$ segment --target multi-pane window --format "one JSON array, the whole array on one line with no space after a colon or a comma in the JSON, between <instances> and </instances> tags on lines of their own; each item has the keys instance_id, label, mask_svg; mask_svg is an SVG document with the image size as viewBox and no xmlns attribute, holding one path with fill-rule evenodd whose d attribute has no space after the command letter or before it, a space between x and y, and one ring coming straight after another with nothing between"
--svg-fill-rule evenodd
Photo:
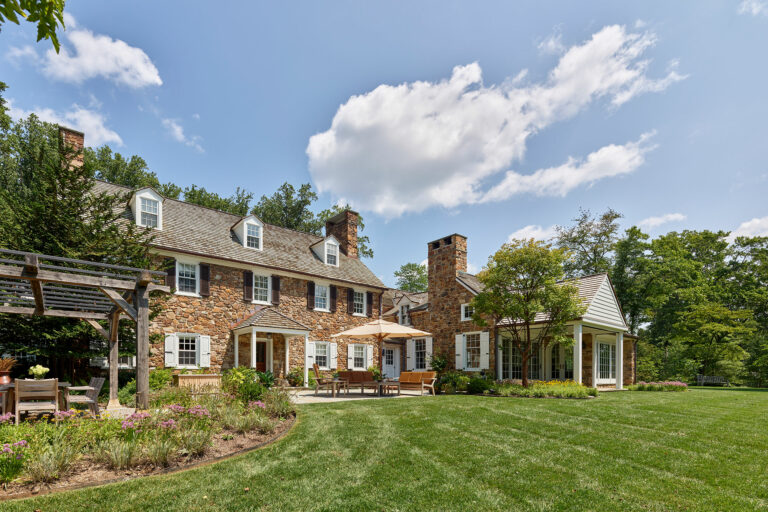
<instances>
[{"instance_id":1,"label":"multi-pane window","mask_svg":"<svg viewBox=\"0 0 768 512\"><path fill-rule=\"evenodd\" d=\"M363 292L353 291L353 312L356 314L364 314L365 310L365 295Z\"/></svg>"},{"instance_id":2,"label":"multi-pane window","mask_svg":"<svg viewBox=\"0 0 768 512\"><path fill-rule=\"evenodd\" d=\"M556 345L552 347L551 354L551 379L560 379L560 345Z\"/></svg>"},{"instance_id":3,"label":"multi-pane window","mask_svg":"<svg viewBox=\"0 0 768 512\"><path fill-rule=\"evenodd\" d=\"M186 335L182 334L178 336L178 362L179 366L197 366L197 347L198 337L195 335Z\"/></svg>"},{"instance_id":4,"label":"multi-pane window","mask_svg":"<svg viewBox=\"0 0 768 512\"><path fill-rule=\"evenodd\" d=\"M321 368L328 368L328 343L315 343L315 361L317 365Z\"/></svg>"},{"instance_id":5,"label":"multi-pane window","mask_svg":"<svg viewBox=\"0 0 768 512\"><path fill-rule=\"evenodd\" d=\"M329 244L325 244L325 262L329 265L337 265L339 262L339 246L335 244Z\"/></svg>"},{"instance_id":6,"label":"multi-pane window","mask_svg":"<svg viewBox=\"0 0 768 512\"><path fill-rule=\"evenodd\" d=\"M414 343L415 370L421 370L426 369L426 340L422 338L423 339L416 339Z\"/></svg>"},{"instance_id":7,"label":"multi-pane window","mask_svg":"<svg viewBox=\"0 0 768 512\"><path fill-rule=\"evenodd\" d=\"M353 349L353 368L365 368L365 358L366 360L365 345L355 345Z\"/></svg>"},{"instance_id":8,"label":"multi-pane window","mask_svg":"<svg viewBox=\"0 0 768 512\"><path fill-rule=\"evenodd\" d=\"M177 287L178 291L186 293L197 293L197 264L191 264L178 262L177 265L178 274L177 279Z\"/></svg>"},{"instance_id":9,"label":"multi-pane window","mask_svg":"<svg viewBox=\"0 0 768 512\"><path fill-rule=\"evenodd\" d=\"M616 379L615 369L616 349L615 345L600 343L599 346L599 379Z\"/></svg>"},{"instance_id":10,"label":"multi-pane window","mask_svg":"<svg viewBox=\"0 0 768 512\"><path fill-rule=\"evenodd\" d=\"M399 323L403 325L410 325L410 318L409 313L410 305L406 304L400 306Z\"/></svg>"},{"instance_id":11,"label":"multi-pane window","mask_svg":"<svg viewBox=\"0 0 768 512\"><path fill-rule=\"evenodd\" d=\"M512 342L508 341L502 345L503 349L502 370L502 378L517 379L522 379L522 355L520 350L513 346ZM540 370L539 345L532 345L528 360L528 379L540 379ZM505 372L505 359L508 359L507 369Z\"/></svg>"},{"instance_id":12,"label":"multi-pane window","mask_svg":"<svg viewBox=\"0 0 768 512\"><path fill-rule=\"evenodd\" d=\"M159 215L158 216L159 206L158 201L150 198L140 197L140 215L141 225L146 227L157 228Z\"/></svg>"},{"instance_id":13,"label":"multi-pane window","mask_svg":"<svg viewBox=\"0 0 768 512\"><path fill-rule=\"evenodd\" d=\"M394 364L394 350L392 349L385 349L383 350L385 365L388 366L393 366Z\"/></svg>"},{"instance_id":14,"label":"multi-pane window","mask_svg":"<svg viewBox=\"0 0 768 512\"><path fill-rule=\"evenodd\" d=\"M471 305L467 304L463 304L461 307L461 311L462 321L467 321L472 319L473 311L473 309Z\"/></svg>"},{"instance_id":15,"label":"multi-pane window","mask_svg":"<svg viewBox=\"0 0 768 512\"><path fill-rule=\"evenodd\" d=\"M471 369L476 369L480 368L480 333L465 334L466 358L466 368Z\"/></svg>"},{"instance_id":16,"label":"multi-pane window","mask_svg":"<svg viewBox=\"0 0 768 512\"><path fill-rule=\"evenodd\" d=\"M315 309L326 310L328 309L328 298L329 290L327 286L319 285L315 285Z\"/></svg>"},{"instance_id":17,"label":"multi-pane window","mask_svg":"<svg viewBox=\"0 0 768 512\"><path fill-rule=\"evenodd\" d=\"M253 300L257 302L262 302L266 303L269 302L269 277L260 275L254 275L254 284L253 291L254 295Z\"/></svg>"},{"instance_id":18,"label":"multi-pane window","mask_svg":"<svg viewBox=\"0 0 768 512\"><path fill-rule=\"evenodd\" d=\"M261 227L255 224L250 224L246 224L246 246L250 248L261 249Z\"/></svg>"},{"instance_id":19,"label":"multi-pane window","mask_svg":"<svg viewBox=\"0 0 768 512\"><path fill-rule=\"evenodd\" d=\"M564 374L563 378L567 380L572 380L574 377L574 367L573 354L574 346L566 346L564 352L565 352L564 363Z\"/></svg>"}]
</instances>

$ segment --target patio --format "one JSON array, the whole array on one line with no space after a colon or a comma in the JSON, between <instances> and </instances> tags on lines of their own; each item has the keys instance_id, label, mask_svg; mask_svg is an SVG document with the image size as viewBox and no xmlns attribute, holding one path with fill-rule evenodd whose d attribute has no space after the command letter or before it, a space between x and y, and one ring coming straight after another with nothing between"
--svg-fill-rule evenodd
<instances>
[{"instance_id":1,"label":"patio","mask_svg":"<svg viewBox=\"0 0 768 512\"><path fill-rule=\"evenodd\" d=\"M404 398L410 398L422 396L427 396L416 390L410 390L402 389L400 395L394 393L381 396L370 390L363 394L356 392L347 393L343 392L338 393L334 398L329 391L315 395L314 389L301 388L297 388L290 391L291 397L294 404L298 405L320 403L346 402L368 400L382 400Z\"/></svg>"}]
</instances>

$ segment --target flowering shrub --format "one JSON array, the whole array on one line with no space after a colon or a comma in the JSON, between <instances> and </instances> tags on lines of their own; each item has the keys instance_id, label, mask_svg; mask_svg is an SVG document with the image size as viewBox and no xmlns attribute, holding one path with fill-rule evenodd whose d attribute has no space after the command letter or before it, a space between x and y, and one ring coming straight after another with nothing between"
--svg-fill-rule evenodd
<instances>
[{"instance_id":1,"label":"flowering shrub","mask_svg":"<svg viewBox=\"0 0 768 512\"><path fill-rule=\"evenodd\" d=\"M687 391L688 385L685 383L679 381L647 382L641 381L634 385L628 386L628 389L634 391L667 391L672 392Z\"/></svg>"},{"instance_id":2,"label":"flowering shrub","mask_svg":"<svg viewBox=\"0 0 768 512\"><path fill-rule=\"evenodd\" d=\"M551 381L530 381L528 389L518 383L511 381L498 381L491 388L488 393L504 396L511 396L541 398L585 398L598 395L598 390L594 388L590 388L572 381L563 381L555 380Z\"/></svg>"},{"instance_id":3,"label":"flowering shrub","mask_svg":"<svg viewBox=\"0 0 768 512\"><path fill-rule=\"evenodd\" d=\"M39 364L29 368L29 374L33 376L36 379L41 379L49 372L49 368L45 367Z\"/></svg>"},{"instance_id":4,"label":"flowering shrub","mask_svg":"<svg viewBox=\"0 0 768 512\"><path fill-rule=\"evenodd\" d=\"M0 425L2 425L5 423L11 424L14 420L14 415L10 412L9 412L2 415L0 415Z\"/></svg>"},{"instance_id":5,"label":"flowering shrub","mask_svg":"<svg viewBox=\"0 0 768 512\"><path fill-rule=\"evenodd\" d=\"M6 443L2 445L2 450L0 450L0 483L7 484L18 476L21 472L24 466L24 461L28 444L26 440L21 440L14 443Z\"/></svg>"},{"instance_id":6,"label":"flowering shrub","mask_svg":"<svg viewBox=\"0 0 768 512\"><path fill-rule=\"evenodd\" d=\"M258 408L265 409L266 407L265 403L260 400L256 400L258 401L253 401L249 402L248 407L252 409Z\"/></svg>"}]
</instances>

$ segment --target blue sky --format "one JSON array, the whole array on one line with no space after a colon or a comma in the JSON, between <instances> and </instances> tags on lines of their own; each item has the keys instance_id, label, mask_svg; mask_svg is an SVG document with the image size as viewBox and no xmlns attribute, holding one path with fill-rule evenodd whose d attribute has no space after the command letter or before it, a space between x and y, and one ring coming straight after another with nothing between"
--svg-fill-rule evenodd
<instances>
[{"instance_id":1,"label":"blue sky","mask_svg":"<svg viewBox=\"0 0 768 512\"><path fill-rule=\"evenodd\" d=\"M69 28L62 36L63 55L50 55L48 42L34 43L34 27L6 25L0 34L0 79L6 82L14 116L33 111L85 131L88 145L106 143L124 155L139 154L162 181L199 185L228 196L239 185L259 196L272 193L284 180L297 185L309 181L322 191L317 210L344 199L362 212L376 255L369 265L387 284L394 284L392 273L402 263L426 259L426 242L457 231L469 237L470 270L477 270L511 234L547 237L553 225L569 223L581 207L599 213L610 206L624 214L623 227L639 223L653 235L680 229L723 229L745 234L768 234L768 123L768 72L764 54L768 44L768 0L708 2L244 2L219 6L190 2L68 2Z\"/></svg>"}]
</instances>

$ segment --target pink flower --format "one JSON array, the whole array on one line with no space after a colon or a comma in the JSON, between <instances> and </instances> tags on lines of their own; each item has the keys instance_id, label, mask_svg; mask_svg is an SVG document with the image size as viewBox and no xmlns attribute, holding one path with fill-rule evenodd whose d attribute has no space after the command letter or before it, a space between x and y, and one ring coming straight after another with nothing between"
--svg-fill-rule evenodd
<instances>
[{"instance_id":1,"label":"pink flower","mask_svg":"<svg viewBox=\"0 0 768 512\"><path fill-rule=\"evenodd\" d=\"M177 424L176 423L173 419L170 419L166 421L162 421L160 424L160 427L166 429L172 429L176 428Z\"/></svg>"},{"instance_id":2,"label":"pink flower","mask_svg":"<svg viewBox=\"0 0 768 512\"><path fill-rule=\"evenodd\" d=\"M258 407L265 410L266 406L262 401L258 400L256 401L252 401L248 404L250 408L253 408Z\"/></svg>"}]
</instances>

